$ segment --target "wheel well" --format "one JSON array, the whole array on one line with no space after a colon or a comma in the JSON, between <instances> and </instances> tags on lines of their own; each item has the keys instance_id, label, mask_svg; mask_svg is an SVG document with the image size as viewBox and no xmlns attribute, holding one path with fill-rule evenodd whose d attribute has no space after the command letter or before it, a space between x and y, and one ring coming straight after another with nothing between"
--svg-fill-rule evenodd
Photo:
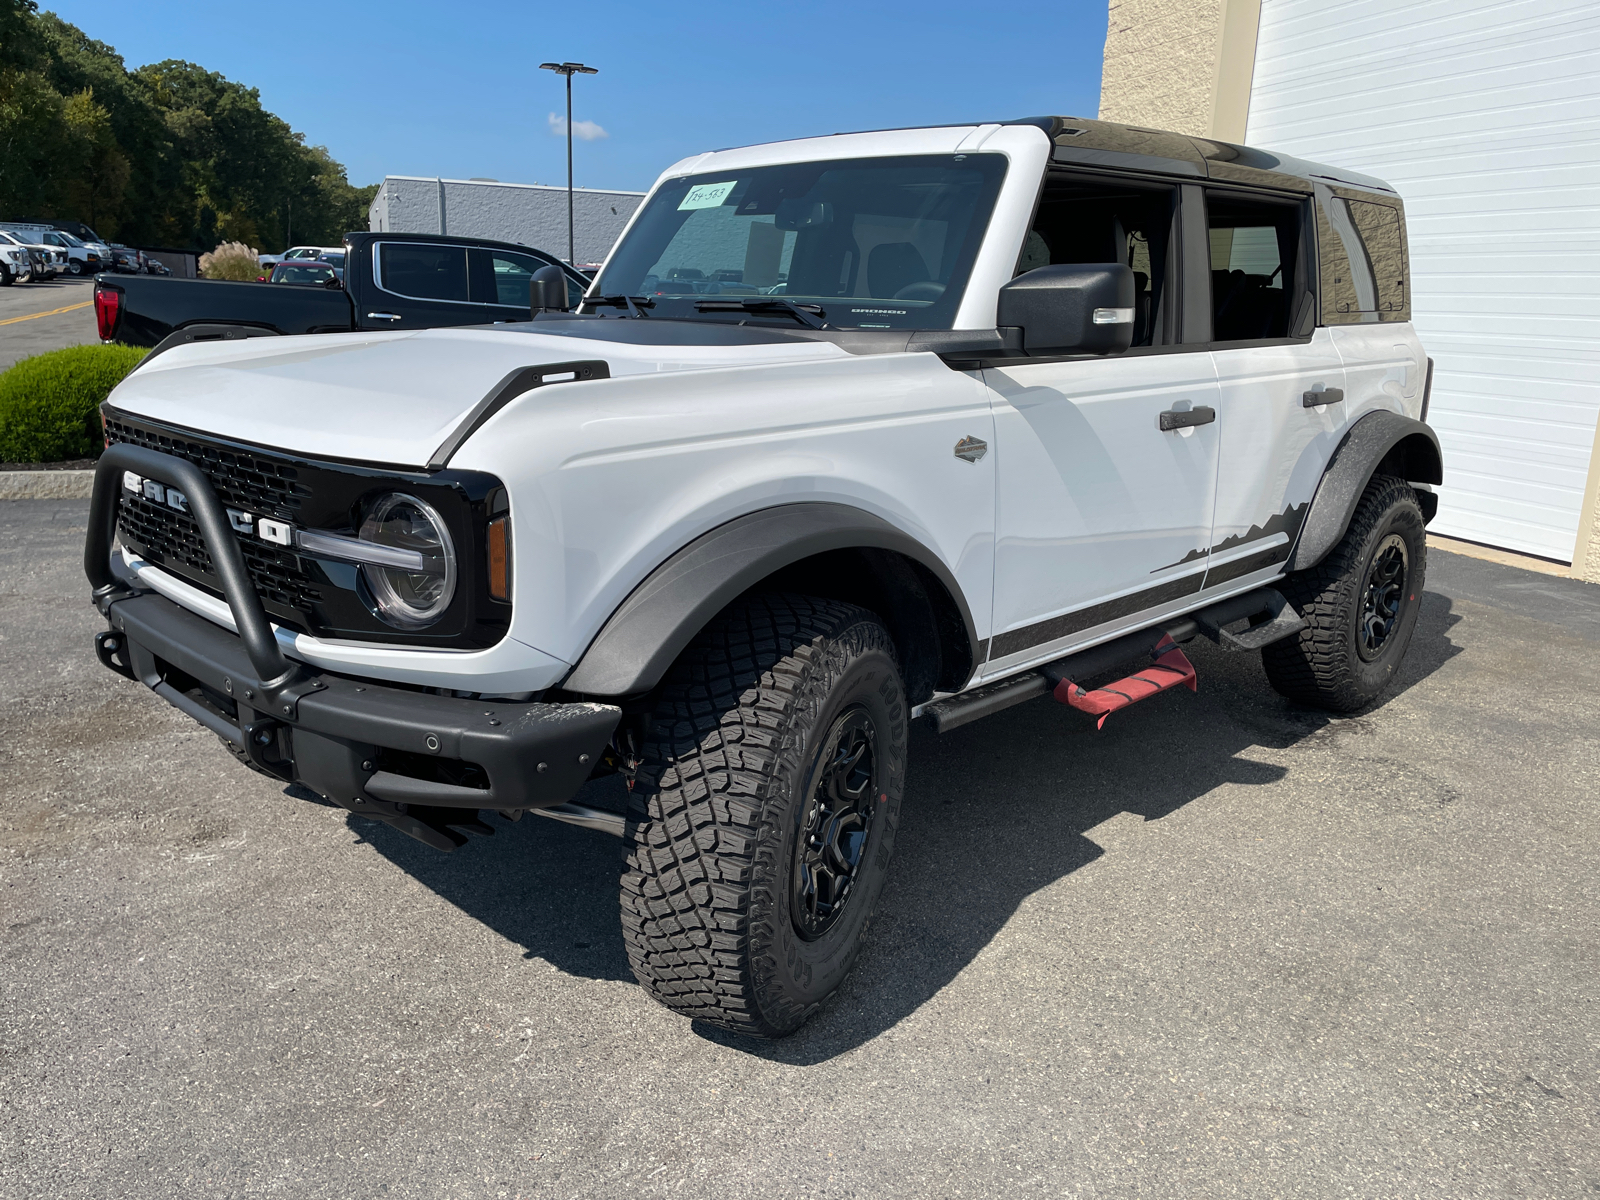
<instances>
[{"instance_id":1,"label":"wheel well","mask_svg":"<svg viewBox=\"0 0 1600 1200\"><path fill-rule=\"evenodd\" d=\"M1411 482L1433 484L1442 483L1442 463L1436 446L1426 435L1414 433L1403 438L1387 451L1372 473L1393 475Z\"/></svg>"},{"instance_id":2,"label":"wheel well","mask_svg":"<svg viewBox=\"0 0 1600 1200\"><path fill-rule=\"evenodd\" d=\"M974 666L973 650L960 608L943 584L931 571L905 554L878 548L843 548L819 553L785 566L756 583L747 592L788 591L852 603L876 613L886 625L899 653L906 695L912 704L924 703L937 690L956 691L966 683Z\"/></svg>"}]
</instances>

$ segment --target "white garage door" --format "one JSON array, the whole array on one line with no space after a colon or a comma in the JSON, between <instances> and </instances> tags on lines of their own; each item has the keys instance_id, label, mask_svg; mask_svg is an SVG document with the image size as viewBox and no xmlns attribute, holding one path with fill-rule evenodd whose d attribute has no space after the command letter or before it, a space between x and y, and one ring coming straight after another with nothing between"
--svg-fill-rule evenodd
<instances>
[{"instance_id":1,"label":"white garage door","mask_svg":"<svg viewBox=\"0 0 1600 1200\"><path fill-rule=\"evenodd\" d=\"M1263 0L1247 140L1255 145L1369 173L1395 184L1405 200L1410 236L1415 324L1437 366L1430 417L1445 449L1447 474L1434 531L1567 561L1572 558L1600 402L1600 5L1593 0Z\"/></svg>"}]
</instances>

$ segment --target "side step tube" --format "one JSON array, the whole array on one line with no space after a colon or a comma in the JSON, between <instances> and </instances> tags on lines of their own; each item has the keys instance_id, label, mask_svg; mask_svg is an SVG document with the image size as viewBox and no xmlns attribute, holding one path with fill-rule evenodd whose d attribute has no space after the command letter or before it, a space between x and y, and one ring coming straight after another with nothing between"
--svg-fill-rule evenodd
<instances>
[{"instance_id":1,"label":"side step tube","mask_svg":"<svg viewBox=\"0 0 1600 1200\"><path fill-rule=\"evenodd\" d=\"M552 807L527 810L533 814L622 837L625 831L625 818L621 814L568 802Z\"/></svg>"},{"instance_id":2,"label":"side step tube","mask_svg":"<svg viewBox=\"0 0 1600 1200\"><path fill-rule=\"evenodd\" d=\"M931 718L936 731L941 734L1054 690L1057 679L1081 681L1149 656L1164 636L1181 645L1201 633L1230 650L1253 650L1299 631L1302 621L1291 605L1273 588L1260 588L1182 617L1108 641L1054 661L1036 669L926 705L922 712ZM1222 627L1266 614L1270 620L1234 635Z\"/></svg>"}]
</instances>

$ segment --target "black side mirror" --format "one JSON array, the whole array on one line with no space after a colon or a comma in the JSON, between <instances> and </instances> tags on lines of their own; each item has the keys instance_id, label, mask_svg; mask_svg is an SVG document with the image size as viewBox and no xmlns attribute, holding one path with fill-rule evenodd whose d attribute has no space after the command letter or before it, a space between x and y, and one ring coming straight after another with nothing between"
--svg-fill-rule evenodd
<instances>
[{"instance_id":1,"label":"black side mirror","mask_svg":"<svg viewBox=\"0 0 1600 1200\"><path fill-rule=\"evenodd\" d=\"M1133 270L1123 264L1060 264L1037 268L1011 280L999 290L997 325L1021 329L1024 352L1031 355L1114 354L1127 350L1132 342L1135 313L1135 283Z\"/></svg>"},{"instance_id":2,"label":"black side mirror","mask_svg":"<svg viewBox=\"0 0 1600 1200\"><path fill-rule=\"evenodd\" d=\"M547 265L534 272L530 280L530 309L533 316L543 311L568 311L568 292L565 274L559 266Z\"/></svg>"}]
</instances>

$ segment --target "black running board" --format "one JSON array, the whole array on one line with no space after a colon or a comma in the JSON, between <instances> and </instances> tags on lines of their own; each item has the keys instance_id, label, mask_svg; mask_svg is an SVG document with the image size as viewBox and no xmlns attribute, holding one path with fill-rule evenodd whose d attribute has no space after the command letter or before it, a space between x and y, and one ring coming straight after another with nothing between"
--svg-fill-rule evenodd
<instances>
[{"instance_id":1,"label":"black running board","mask_svg":"<svg viewBox=\"0 0 1600 1200\"><path fill-rule=\"evenodd\" d=\"M1296 610L1274 588L1259 588L1181 617L1108 641L1026 672L924 705L922 712L942 734L1052 691L1062 678L1080 682L1148 656L1163 637L1183 644L1202 634L1228 650L1254 650L1297 632L1303 624ZM1253 625L1238 633L1229 633L1226 627L1250 619Z\"/></svg>"}]
</instances>

